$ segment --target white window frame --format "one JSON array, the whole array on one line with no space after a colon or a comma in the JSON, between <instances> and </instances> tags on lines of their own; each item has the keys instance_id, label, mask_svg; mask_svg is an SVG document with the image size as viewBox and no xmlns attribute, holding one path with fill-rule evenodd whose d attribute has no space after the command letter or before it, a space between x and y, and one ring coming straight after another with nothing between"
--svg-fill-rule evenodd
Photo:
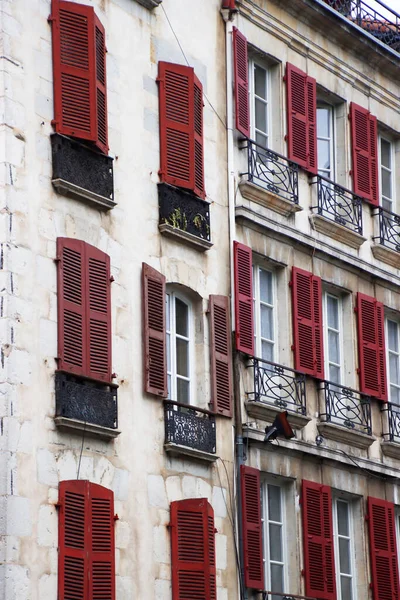
<instances>
[{"instance_id":1,"label":"white window frame","mask_svg":"<svg viewBox=\"0 0 400 600\"><path fill-rule=\"evenodd\" d=\"M259 130L260 134L267 137L267 144L266 148L271 148L272 136L272 125L271 102L271 71L269 65L262 60L252 56L250 56L248 61L249 75L249 89L250 111L250 125L251 137L254 142L256 142L256 135L257 131L255 123L255 102L256 98L255 89L255 66L257 66L265 71L266 71L266 77L267 95L266 99L256 97L266 103L267 107L266 114L267 134Z\"/></svg>"},{"instance_id":2,"label":"white window frame","mask_svg":"<svg viewBox=\"0 0 400 600\"><path fill-rule=\"evenodd\" d=\"M279 591L271 589L271 570L270 566L272 562L283 565L283 592L288 589L288 572L289 558L287 546L286 521L286 498L287 492L285 484L278 480L268 478L263 481L261 488L262 490L262 517L263 539L263 555L265 582L265 589L272 591ZM269 523L274 523L282 526L282 562L270 560L269 537ZM281 522L270 521L268 513L268 485L272 485L280 489L281 499Z\"/></svg>"},{"instance_id":3,"label":"white window frame","mask_svg":"<svg viewBox=\"0 0 400 600\"><path fill-rule=\"evenodd\" d=\"M400 384L395 384L391 382L390 375L390 363L389 358L390 354L397 355L398 359L398 366L400 370L400 319L390 315L385 315L385 325L386 359L387 376L389 387L389 401L398 406L400 406L397 402L393 402L391 395L391 387L393 386L400 390ZM397 324L398 332L398 347L399 349L397 353L389 349L388 321L391 321Z\"/></svg>"},{"instance_id":4,"label":"white window frame","mask_svg":"<svg viewBox=\"0 0 400 600\"><path fill-rule=\"evenodd\" d=\"M340 367L340 380L339 385L343 385L344 363L343 329L343 296L326 289L323 292L323 312L324 346L325 350L324 354L325 360L325 376L328 381L330 381L330 371L329 366L332 364ZM328 295L338 300L338 307L339 343L340 363L338 364L329 360L329 353L328 332L330 328L328 325L328 314L327 301Z\"/></svg>"},{"instance_id":5,"label":"white window frame","mask_svg":"<svg viewBox=\"0 0 400 600\"><path fill-rule=\"evenodd\" d=\"M272 275L272 297L273 305L263 302L262 303L263 304L272 308L273 316L272 322L273 326L274 340L265 340L273 344L273 358L272 362L279 363L278 356L279 348L278 343L277 312L276 308L277 296L277 288L276 273L274 270L265 268L261 265L257 264L253 264L253 295L254 317L254 332L256 356L262 358L261 318L261 313L260 304L261 306L260 291L260 278L259 276L260 270L268 272Z\"/></svg>"},{"instance_id":6,"label":"white window frame","mask_svg":"<svg viewBox=\"0 0 400 600\"><path fill-rule=\"evenodd\" d=\"M167 285L166 294L166 310L170 309L170 331L166 327L167 345L169 342L170 362L170 371L167 364L167 380L171 376L171 389L168 389L168 397L170 400L177 401L177 378L189 381L189 392L187 401L187 405L194 404L193 391L193 381L194 345L194 337L193 339L194 329L193 322L194 314L192 302L184 295ZM176 364L177 360L176 355L176 338L188 339L188 377L178 376L176 370ZM187 338L176 333L176 316L175 304L177 298L188 307L188 334Z\"/></svg>"},{"instance_id":7,"label":"white window frame","mask_svg":"<svg viewBox=\"0 0 400 600\"><path fill-rule=\"evenodd\" d=\"M379 158L379 175L380 197L380 206L383 206L384 199L391 203L391 212L396 213L396 191L395 168L395 145L393 140L388 136L380 134L378 140L379 138L379 146L378 150ZM383 197L382 176L382 169L390 171L391 175L391 184L392 198L390 199ZM389 144L390 144L390 154L391 168L390 170L385 166L382 165L382 150L381 146L383 140Z\"/></svg>"},{"instance_id":8,"label":"white window frame","mask_svg":"<svg viewBox=\"0 0 400 600\"><path fill-rule=\"evenodd\" d=\"M336 181L336 162L335 141L336 137L335 124L335 106L329 103L322 100L317 100L317 111L316 115L317 123L317 159L319 158L318 147L318 139L326 140L330 141L329 149L330 151L330 163L331 165L329 178L326 173L320 173L321 170L318 166L318 173L332 181ZM329 109L330 114L329 118L330 126L331 138L318 138L318 108L325 108Z\"/></svg>"},{"instance_id":9,"label":"white window frame","mask_svg":"<svg viewBox=\"0 0 400 600\"><path fill-rule=\"evenodd\" d=\"M340 580L341 582L339 546L339 536L350 540L350 546L349 550L350 554L350 563L352 584L351 588L352 592L352 600L357 600L356 579L355 548L355 536L353 508L353 501L349 498L338 495L334 495L332 499L332 513L333 521L334 543L335 566L336 574L337 596L337 600L342 600ZM349 536L346 538L346 536L339 535L338 531L337 510L337 502L342 502L348 504L349 528Z\"/></svg>"}]
</instances>

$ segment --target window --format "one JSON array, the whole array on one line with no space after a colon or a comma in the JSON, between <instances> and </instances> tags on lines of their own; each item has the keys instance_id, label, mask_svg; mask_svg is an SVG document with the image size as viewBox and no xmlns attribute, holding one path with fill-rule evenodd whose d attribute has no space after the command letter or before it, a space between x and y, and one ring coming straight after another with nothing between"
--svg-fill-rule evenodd
<instances>
[{"instance_id":1,"label":"window","mask_svg":"<svg viewBox=\"0 0 400 600\"><path fill-rule=\"evenodd\" d=\"M339 296L326 292L324 294L324 301L325 349L326 375L330 382L338 384L342 383L342 325L341 316L343 313L342 300Z\"/></svg>"},{"instance_id":2,"label":"window","mask_svg":"<svg viewBox=\"0 0 400 600\"><path fill-rule=\"evenodd\" d=\"M183 403L191 403L191 382L190 369L192 362L191 358L192 350L192 311L190 303L182 296L176 292L171 290L166 293L166 326L167 348L167 368L168 398Z\"/></svg>"},{"instance_id":3,"label":"window","mask_svg":"<svg viewBox=\"0 0 400 600\"><path fill-rule=\"evenodd\" d=\"M249 66L251 119L251 137L256 143L265 148L269 148L271 144L270 140L271 138L270 97L270 71L258 61L254 59L250 59Z\"/></svg>"},{"instance_id":4,"label":"window","mask_svg":"<svg viewBox=\"0 0 400 600\"><path fill-rule=\"evenodd\" d=\"M286 539L284 521L284 495L283 488L276 484L266 482L263 487L263 503L264 537L263 535L266 589L276 592L284 592L286 588L286 556L285 541ZM270 600L280 600L280 596L273 595Z\"/></svg>"},{"instance_id":5,"label":"window","mask_svg":"<svg viewBox=\"0 0 400 600\"><path fill-rule=\"evenodd\" d=\"M386 321L387 347L387 359L389 375L389 393L390 401L396 405L400 405L400 345L399 341L400 330L400 326L399 322L388 318Z\"/></svg>"},{"instance_id":6,"label":"window","mask_svg":"<svg viewBox=\"0 0 400 600\"><path fill-rule=\"evenodd\" d=\"M331 180L335 180L334 157L334 106L324 103L318 103L317 108L317 144L318 166L318 174Z\"/></svg>"},{"instance_id":7,"label":"window","mask_svg":"<svg viewBox=\"0 0 400 600\"><path fill-rule=\"evenodd\" d=\"M341 498L333 498L333 514L335 541L335 549L336 569L338 600L353 600L355 597L355 570L353 562L354 552L354 540L352 516L352 503Z\"/></svg>"},{"instance_id":8,"label":"window","mask_svg":"<svg viewBox=\"0 0 400 600\"><path fill-rule=\"evenodd\" d=\"M384 209L390 212L396 213L395 204L395 199L394 195L395 191L394 178L394 147L392 142L386 138L380 136L380 175L381 197L381 204Z\"/></svg>"},{"instance_id":9,"label":"window","mask_svg":"<svg viewBox=\"0 0 400 600\"><path fill-rule=\"evenodd\" d=\"M253 268L254 277L253 275L254 313L254 330L256 355L261 358L268 361L277 362L275 313L276 295L275 289L276 285L274 273L256 265Z\"/></svg>"}]
</instances>

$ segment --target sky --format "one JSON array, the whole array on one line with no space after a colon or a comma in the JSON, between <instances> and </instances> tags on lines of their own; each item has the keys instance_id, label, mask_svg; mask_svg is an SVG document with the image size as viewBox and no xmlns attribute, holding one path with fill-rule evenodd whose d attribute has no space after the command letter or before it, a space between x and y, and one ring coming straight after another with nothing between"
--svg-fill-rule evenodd
<instances>
[{"instance_id":1,"label":"sky","mask_svg":"<svg viewBox=\"0 0 400 600\"><path fill-rule=\"evenodd\" d=\"M398 13L400 14L400 0L383 0L381 1L389 7L393 9ZM367 0L367 4L373 8L375 8L380 12L382 12L382 7L378 3L373 0Z\"/></svg>"}]
</instances>

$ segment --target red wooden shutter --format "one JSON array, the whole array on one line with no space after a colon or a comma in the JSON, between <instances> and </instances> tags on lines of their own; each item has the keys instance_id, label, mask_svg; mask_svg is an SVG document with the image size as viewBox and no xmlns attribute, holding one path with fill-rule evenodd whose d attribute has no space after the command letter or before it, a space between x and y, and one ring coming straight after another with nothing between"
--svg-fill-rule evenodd
<instances>
[{"instance_id":1,"label":"red wooden shutter","mask_svg":"<svg viewBox=\"0 0 400 600\"><path fill-rule=\"evenodd\" d=\"M368 528L369 532L373 598L375 600L400 600L398 559L397 554L395 521L393 504L384 500L368 497Z\"/></svg>"},{"instance_id":2,"label":"red wooden shutter","mask_svg":"<svg viewBox=\"0 0 400 600\"><path fill-rule=\"evenodd\" d=\"M293 329L294 347L295 369L323 380L324 372L323 332L322 313L322 292L321 279L306 271L293 267L291 284L292 288Z\"/></svg>"},{"instance_id":3,"label":"red wooden shutter","mask_svg":"<svg viewBox=\"0 0 400 600\"><path fill-rule=\"evenodd\" d=\"M229 312L229 302L228 297L222 296L210 295L210 327L211 371L211 403L214 411L222 415L232 417L232 372L231 339Z\"/></svg>"},{"instance_id":4,"label":"red wooden shutter","mask_svg":"<svg viewBox=\"0 0 400 600\"><path fill-rule=\"evenodd\" d=\"M369 115L370 137L370 159L371 181L371 204L378 206L379 204L379 186L378 163L378 141L377 120L375 116Z\"/></svg>"},{"instance_id":5,"label":"red wooden shutter","mask_svg":"<svg viewBox=\"0 0 400 600\"><path fill-rule=\"evenodd\" d=\"M234 242L234 264L235 286L235 333L236 349L249 355L254 356L254 329L253 306L252 260L252 249L238 242Z\"/></svg>"},{"instance_id":6,"label":"red wooden shutter","mask_svg":"<svg viewBox=\"0 0 400 600\"><path fill-rule=\"evenodd\" d=\"M194 598L216 600L215 534L213 509L205 498L176 501L171 503L171 543L172 565L172 594L174 600L186 600Z\"/></svg>"},{"instance_id":7,"label":"red wooden shutter","mask_svg":"<svg viewBox=\"0 0 400 600\"><path fill-rule=\"evenodd\" d=\"M158 395L166 398L168 394L167 383L166 344L166 281L163 275L148 265L143 262L142 267L143 326L144 372L144 386L145 392Z\"/></svg>"},{"instance_id":8,"label":"red wooden shutter","mask_svg":"<svg viewBox=\"0 0 400 600\"><path fill-rule=\"evenodd\" d=\"M86 260L87 303L88 333L87 347L88 351L88 377L102 381L111 382L111 329L110 272L110 257L91 245L85 244Z\"/></svg>"},{"instance_id":9,"label":"red wooden shutter","mask_svg":"<svg viewBox=\"0 0 400 600\"><path fill-rule=\"evenodd\" d=\"M386 364L383 305L374 298L358 292L357 297L357 313L358 335L359 359L360 387L361 392L376 397L383 400L387 400Z\"/></svg>"},{"instance_id":10,"label":"red wooden shutter","mask_svg":"<svg viewBox=\"0 0 400 600\"><path fill-rule=\"evenodd\" d=\"M307 168L310 173L314 174L318 174L317 141L317 102L316 98L317 94L316 89L316 81L314 78L307 76L306 84L307 94L307 115L308 137L308 157L307 162L308 164Z\"/></svg>"},{"instance_id":11,"label":"red wooden shutter","mask_svg":"<svg viewBox=\"0 0 400 600\"><path fill-rule=\"evenodd\" d=\"M262 542L261 505L260 494L260 474L259 470L241 464L240 470L241 486L242 514L242 525L243 551L245 582L246 587L264 590L264 576Z\"/></svg>"},{"instance_id":12,"label":"red wooden shutter","mask_svg":"<svg viewBox=\"0 0 400 600\"><path fill-rule=\"evenodd\" d=\"M193 77L194 81L194 191L196 195L202 198L205 198L204 173L203 122L203 90L202 85L198 78L194 75Z\"/></svg>"},{"instance_id":13,"label":"red wooden shutter","mask_svg":"<svg viewBox=\"0 0 400 600\"><path fill-rule=\"evenodd\" d=\"M297 163L305 169L309 168L309 130L307 94L307 75L302 71L290 63L287 63L286 70L287 113L288 127L287 137L288 143L288 158Z\"/></svg>"},{"instance_id":14,"label":"red wooden shutter","mask_svg":"<svg viewBox=\"0 0 400 600\"><path fill-rule=\"evenodd\" d=\"M379 205L378 173L377 126L376 118L371 115L368 110L354 103L350 103L350 112L352 143L352 164L353 186L353 191L374 205Z\"/></svg>"},{"instance_id":15,"label":"red wooden shutter","mask_svg":"<svg viewBox=\"0 0 400 600\"><path fill-rule=\"evenodd\" d=\"M332 519L332 507L331 492L330 487L308 481L302 480L302 512L303 530L305 585L306 595L323 600L336 600L336 591L333 536Z\"/></svg>"},{"instance_id":16,"label":"red wooden shutter","mask_svg":"<svg viewBox=\"0 0 400 600\"><path fill-rule=\"evenodd\" d=\"M247 40L243 34L235 27L233 29L233 49L234 71L235 99L236 129L246 137L250 137L249 95L248 66L248 61Z\"/></svg>"},{"instance_id":17,"label":"red wooden shutter","mask_svg":"<svg viewBox=\"0 0 400 600\"><path fill-rule=\"evenodd\" d=\"M105 600L115 600L115 571L114 524L114 511L113 492L97 484L89 483L89 517L91 537L90 547L88 548L89 576L89 598Z\"/></svg>"},{"instance_id":18,"label":"red wooden shutter","mask_svg":"<svg viewBox=\"0 0 400 600\"><path fill-rule=\"evenodd\" d=\"M107 104L106 81L106 58L105 29L95 14L94 18L95 32L95 49L96 71L96 104L97 112L96 116L97 126L97 137L96 144L106 155L108 152L108 127Z\"/></svg>"}]
</instances>

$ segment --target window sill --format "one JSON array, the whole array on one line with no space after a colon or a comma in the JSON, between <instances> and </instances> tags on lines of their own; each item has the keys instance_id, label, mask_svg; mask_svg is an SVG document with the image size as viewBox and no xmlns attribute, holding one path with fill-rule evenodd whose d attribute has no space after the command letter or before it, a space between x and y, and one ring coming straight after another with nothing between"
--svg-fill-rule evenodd
<instances>
[{"instance_id":1,"label":"window sill","mask_svg":"<svg viewBox=\"0 0 400 600\"><path fill-rule=\"evenodd\" d=\"M168 237L174 238L178 241L185 243L194 248L202 252L209 250L213 245L213 243L209 241L205 240L187 232L173 226L167 223L159 224L159 231L164 235Z\"/></svg>"},{"instance_id":2,"label":"window sill","mask_svg":"<svg viewBox=\"0 0 400 600\"><path fill-rule=\"evenodd\" d=\"M247 200L255 202L280 214L287 217L299 211L303 210L299 205L270 192L262 187L247 181L239 183L241 194Z\"/></svg>"},{"instance_id":3,"label":"window sill","mask_svg":"<svg viewBox=\"0 0 400 600\"><path fill-rule=\"evenodd\" d=\"M400 268L400 253L388 248L381 244L372 244L371 249L373 255L376 259L380 260L385 263L396 268Z\"/></svg>"},{"instance_id":4,"label":"window sill","mask_svg":"<svg viewBox=\"0 0 400 600\"><path fill-rule=\"evenodd\" d=\"M386 456L392 458L396 459L400 459L400 443L398 443L391 441L383 441L381 444L382 453Z\"/></svg>"},{"instance_id":5,"label":"window sill","mask_svg":"<svg viewBox=\"0 0 400 600\"><path fill-rule=\"evenodd\" d=\"M85 200L92 204L97 206L101 210L109 210L115 207L116 203L107 198L91 192L83 188L62 179L53 179L52 183L57 192L62 195L69 196L75 199L81 200Z\"/></svg>"},{"instance_id":6,"label":"window sill","mask_svg":"<svg viewBox=\"0 0 400 600\"><path fill-rule=\"evenodd\" d=\"M332 221L321 215L314 214L310 216L310 222L313 229L321 233L333 238L337 241L342 242L355 249L358 249L366 240L366 238L359 234L336 222Z\"/></svg>"},{"instance_id":7,"label":"window sill","mask_svg":"<svg viewBox=\"0 0 400 600\"><path fill-rule=\"evenodd\" d=\"M84 431L86 435L93 435L97 437L108 439L113 439L119 436L121 431L117 429L113 429L106 427L83 422L75 419L64 417L55 417L55 423L58 428L61 429L73 430L80 433Z\"/></svg>"},{"instance_id":8,"label":"window sill","mask_svg":"<svg viewBox=\"0 0 400 600\"><path fill-rule=\"evenodd\" d=\"M162 0L137 0L137 2L146 8L150 9L150 10L155 8L159 6L161 4Z\"/></svg>"},{"instance_id":9,"label":"window sill","mask_svg":"<svg viewBox=\"0 0 400 600\"><path fill-rule=\"evenodd\" d=\"M353 446L358 448L365 449L371 446L376 439L374 436L370 436L361 432L355 431L342 426L327 422L320 422L317 426L320 434L327 439L332 440Z\"/></svg>"},{"instance_id":10,"label":"window sill","mask_svg":"<svg viewBox=\"0 0 400 600\"><path fill-rule=\"evenodd\" d=\"M166 452L172 455L180 456L181 455L190 457L194 459L211 463L216 461L219 457L215 454L213 454L199 450L169 442L164 444L164 448Z\"/></svg>"},{"instance_id":11,"label":"window sill","mask_svg":"<svg viewBox=\"0 0 400 600\"><path fill-rule=\"evenodd\" d=\"M307 425L312 419L306 415L304 415L291 411L290 408L280 407L275 405L257 401L247 401L246 406L247 412L249 416L258 419L268 422L273 422L276 416L284 410L288 410L288 419L291 426L295 429L301 429Z\"/></svg>"}]
</instances>

